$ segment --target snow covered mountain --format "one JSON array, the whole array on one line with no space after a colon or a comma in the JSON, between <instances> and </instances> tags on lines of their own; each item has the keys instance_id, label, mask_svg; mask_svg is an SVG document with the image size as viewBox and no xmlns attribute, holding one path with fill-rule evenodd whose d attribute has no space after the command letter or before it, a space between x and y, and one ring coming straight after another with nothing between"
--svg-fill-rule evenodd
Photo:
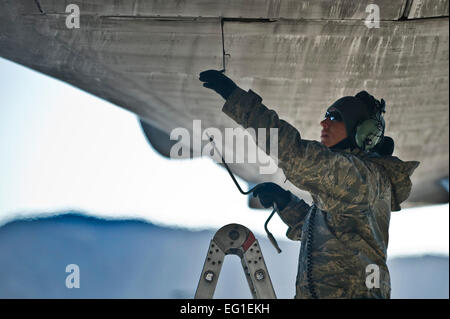
<instances>
[{"instance_id":1,"label":"snow covered mountain","mask_svg":"<svg viewBox=\"0 0 450 319\"><path fill-rule=\"evenodd\" d=\"M193 298L210 241L216 230L192 231L158 226L139 220L108 220L89 217L82 213L72 211L32 220L17 220L0 227L0 298ZM410 256L388 260L392 283L392 298L449 298L449 265L448 256ZM292 298L295 293L295 283L299 246L297 242L283 241L279 242L283 252L278 254L267 239L257 235L278 298ZM226 256L214 298L251 298L238 256ZM75 264L79 268L79 288L67 288L66 280L73 283L74 270L65 267Z\"/></svg>"}]
</instances>

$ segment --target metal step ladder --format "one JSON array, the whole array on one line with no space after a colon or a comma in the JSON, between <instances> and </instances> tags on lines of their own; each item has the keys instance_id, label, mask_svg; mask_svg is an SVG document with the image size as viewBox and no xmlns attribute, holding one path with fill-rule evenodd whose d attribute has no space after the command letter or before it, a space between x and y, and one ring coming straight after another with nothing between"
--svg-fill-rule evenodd
<instances>
[{"instance_id":1,"label":"metal step ladder","mask_svg":"<svg viewBox=\"0 0 450 319\"><path fill-rule=\"evenodd\" d=\"M239 224L229 224L219 229L211 241L197 288L195 295L195 299L210 299L213 297L225 256L232 254L239 256L243 267L250 290L254 299L275 299L276 297L272 284L258 241L250 230L244 226Z\"/></svg>"}]
</instances>

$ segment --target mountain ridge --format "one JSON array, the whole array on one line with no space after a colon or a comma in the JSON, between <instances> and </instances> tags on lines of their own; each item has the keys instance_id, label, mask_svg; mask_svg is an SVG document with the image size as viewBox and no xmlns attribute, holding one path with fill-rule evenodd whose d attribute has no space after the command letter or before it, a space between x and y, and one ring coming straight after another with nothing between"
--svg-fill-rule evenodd
<instances>
[{"instance_id":1,"label":"mountain ridge","mask_svg":"<svg viewBox=\"0 0 450 319\"><path fill-rule=\"evenodd\" d=\"M0 230L0 298L193 298L210 241L214 235L215 230L203 230L197 231L181 228L173 228L157 225L141 219L115 219L97 217L78 211L72 210L42 217L22 218L6 223ZM425 255L398 257L387 260L392 276L392 298L448 298L448 256ZM278 255L267 239L261 236L257 236L278 298L293 298L295 291L295 280L299 247L298 242L280 241L283 253ZM214 298L252 298L238 258L226 256ZM64 283L70 274L65 271L68 264L77 264L80 269L80 288L67 288Z\"/></svg>"}]
</instances>

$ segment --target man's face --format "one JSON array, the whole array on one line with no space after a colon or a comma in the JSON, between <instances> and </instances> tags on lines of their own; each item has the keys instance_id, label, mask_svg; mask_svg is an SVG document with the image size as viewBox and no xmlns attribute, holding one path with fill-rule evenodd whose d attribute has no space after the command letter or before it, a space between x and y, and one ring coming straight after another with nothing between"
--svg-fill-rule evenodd
<instances>
[{"instance_id":1,"label":"man's face","mask_svg":"<svg viewBox=\"0 0 450 319\"><path fill-rule=\"evenodd\" d=\"M339 114L335 111L331 109L325 114L325 119L320 122L322 129L320 139L321 137L321 143L328 147L332 147L347 137L346 127L342 119Z\"/></svg>"}]
</instances>

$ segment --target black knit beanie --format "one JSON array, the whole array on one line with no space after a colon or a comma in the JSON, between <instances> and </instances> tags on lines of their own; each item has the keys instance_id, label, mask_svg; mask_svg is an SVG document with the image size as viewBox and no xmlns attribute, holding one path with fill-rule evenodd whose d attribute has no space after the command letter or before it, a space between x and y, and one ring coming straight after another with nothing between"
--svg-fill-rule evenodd
<instances>
[{"instance_id":1,"label":"black knit beanie","mask_svg":"<svg viewBox=\"0 0 450 319\"><path fill-rule=\"evenodd\" d=\"M370 114L368 107L362 100L353 96L346 96L339 99L332 104L327 110L329 112L333 111L337 111L341 116L344 122L346 128L347 134L349 137L353 135L357 125L362 121L369 118Z\"/></svg>"}]
</instances>

